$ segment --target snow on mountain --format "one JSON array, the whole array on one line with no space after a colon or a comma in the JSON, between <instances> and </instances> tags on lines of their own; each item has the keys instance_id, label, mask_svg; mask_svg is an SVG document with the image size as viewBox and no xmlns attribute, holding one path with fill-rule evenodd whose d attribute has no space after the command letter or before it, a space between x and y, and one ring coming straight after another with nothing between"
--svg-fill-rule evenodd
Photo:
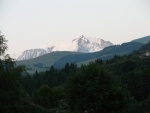
<instances>
[{"instance_id":1,"label":"snow on mountain","mask_svg":"<svg viewBox=\"0 0 150 113\"><path fill-rule=\"evenodd\" d=\"M77 47L77 50L75 51L80 52L94 52L99 51L108 46L113 45L112 43L108 41L104 41L103 39L97 38L86 37L82 35L81 37L80 35L80 37L73 40L73 41L71 42L76 43Z\"/></svg>"},{"instance_id":2,"label":"snow on mountain","mask_svg":"<svg viewBox=\"0 0 150 113\"><path fill-rule=\"evenodd\" d=\"M108 46L113 45L111 42L103 40L104 39L97 38L87 37L82 35L78 38L71 40L73 41L63 42L59 42L49 45L47 44L43 46L41 46L41 49L33 49L27 50L22 53L23 54L19 56L17 60L25 60L37 57L43 55L47 53L50 53L56 51L71 51L87 53L90 52L94 52L99 51Z\"/></svg>"},{"instance_id":3,"label":"snow on mountain","mask_svg":"<svg viewBox=\"0 0 150 113\"><path fill-rule=\"evenodd\" d=\"M25 51L18 57L17 61L18 60L25 60L35 58L39 56L43 55L47 53L46 50L42 49L30 49Z\"/></svg>"}]
</instances>

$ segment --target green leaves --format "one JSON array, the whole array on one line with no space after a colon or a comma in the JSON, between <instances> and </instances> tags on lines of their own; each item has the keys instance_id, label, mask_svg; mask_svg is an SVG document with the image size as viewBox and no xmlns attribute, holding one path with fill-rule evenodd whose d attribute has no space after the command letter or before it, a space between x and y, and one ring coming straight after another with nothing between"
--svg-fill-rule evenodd
<instances>
[{"instance_id":1,"label":"green leaves","mask_svg":"<svg viewBox=\"0 0 150 113\"><path fill-rule=\"evenodd\" d=\"M34 95L33 99L34 101L34 102L47 108L51 108L52 106L52 90L48 87L50 86L44 85L43 85L39 88L41 89L38 89Z\"/></svg>"},{"instance_id":2,"label":"green leaves","mask_svg":"<svg viewBox=\"0 0 150 113\"><path fill-rule=\"evenodd\" d=\"M24 68L21 66L15 66L15 63L12 58L11 59L9 55L4 55L5 51L8 47L7 46L7 41L4 37L4 36L0 34L0 112L3 113L15 113L20 111L21 109L22 111L22 90L20 86L19 79L20 75Z\"/></svg>"},{"instance_id":3,"label":"green leaves","mask_svg":"<svg viewBox=\"0 0 150 113\"><path fill-rule=\"evenodd\" d=\"M68 86L68 102L70 106L72 111L83 112L87 111L90 112L94 112L113 113L113 110L115 113L119 112L118 113L125 107L125 91L115 77L101 66L102 65L97 65L93 63L87 66L83 66L80 70L77 75L71 78L69 83Z\"/></svg>"},{"instance_id":4,"label":"green leaves","mask_svg":"<svg viewBox=\"0 0 150 113\"><path fill-rule=\"evenodd\" d=\"M61 87L55 87L51 89L48 85L42 85L35 93L33 97L33 101L38 104L46 108L50 108L49 109L60 107L60 101L64 99L64 91L63 87L59 86Z\"/></svg>"},{"instance_id":5,"label":"green leaves","mask_svg":"<svg viewBox=\"0 0 150 113\"><path fill-rule=\"evenodd\" d=\"M7 40L3 37L5 36L1 34L1 31L0 34L0 56L4 54L5 53L5 49L6 51L8 47L7 44Z\"/></svg>"}]
</instances>

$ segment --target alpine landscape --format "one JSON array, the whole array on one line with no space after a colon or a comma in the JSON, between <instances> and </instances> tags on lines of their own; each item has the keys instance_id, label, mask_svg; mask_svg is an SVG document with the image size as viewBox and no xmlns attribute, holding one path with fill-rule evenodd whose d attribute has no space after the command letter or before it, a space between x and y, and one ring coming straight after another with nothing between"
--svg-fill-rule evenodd
<instances>
[{"instance_id":1,"label":"alpine landscape","mask_svg":"<svg viewBox=\"0 0 150 113\"><path fill-rule=\"evenodd\" d=\"M150 3L146 0L115 0L111 1L101 0L76 0L74 1L66 0L0 0L0 113L150 113L150 22L149 7Z\"/></svg>"}]
</instances>

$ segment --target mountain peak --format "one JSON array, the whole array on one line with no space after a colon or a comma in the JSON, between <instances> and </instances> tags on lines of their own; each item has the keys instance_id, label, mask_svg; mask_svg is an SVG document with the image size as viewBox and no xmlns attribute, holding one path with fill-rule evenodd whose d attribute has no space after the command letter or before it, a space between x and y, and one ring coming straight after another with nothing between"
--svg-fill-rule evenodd
<instances>
[{"instance_id":1,"label":"mountain peak","mask_svg":"<svg viewBox=\"0 0 150 113\"><path fill-rule=\"evenodd\" d=\"M24 60L33 58L43 55L47 53L50 53L54 51L70 51L81 52L86 53L99 51L111 45L114 45L111 42L103 40L104 39L96 38L89 37L82 35L78 38L76 38L69 42L59 42L55 44L50 46L48 44L45 46L41 46L44 48L39 49L35 49L27 50L22 53L23 54L19 56L18 60Z\"/></svg>"},{"instance_id":2,"label":"mountain peak","mask_svg":"<svg viewBox=\"0 0 150 113\"><path fill-rule=\"evenodd\" d=\"M46 50L42 49L28 49L30 50L25 50L18 58L17 60L25 60L38 57L39 56L43 55L47 53Z\"/></svg>"},{"instance_id":3,"label":"mountain peak","mask_svg":"<svg viewBox=\"0 0 150 113\"><path fill-rule=\"evenodd\" d=\"M80 37L72 40L73 44L75 42L78 44L87 44L91 42L89 40L86 36L82 35Z\"/></svg>"}]
</instances>

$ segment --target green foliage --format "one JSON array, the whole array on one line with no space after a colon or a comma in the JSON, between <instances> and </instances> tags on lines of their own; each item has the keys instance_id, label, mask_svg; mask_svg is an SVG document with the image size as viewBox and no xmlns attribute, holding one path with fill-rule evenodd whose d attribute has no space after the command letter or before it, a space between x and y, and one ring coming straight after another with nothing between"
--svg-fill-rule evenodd
<instances>
[{"instance_id":1,"label":"green foliage","mask_svg":"<svg viewBox=\"0 0 150 113\"><path fill-rule=\"evenodd\" d=\"M7 55L4 54L6 49L7 49L7 45L6 42L7 42L3 36L4 35L0 35L0 56L4 56L2 57L4 58L0 59L0 112L3 113L12 113L21 112L22 108L23 108L22 104L23 92L20 86L19 79L20 75L23 70L23 67L21 66L15 66L15 62Z\"/></svg>"},{"instance_id":2,"label":"green foliage","mask_svg":"<svg viewBox=\"0 0 150 113\"><path fill-rule=\"evenodd\" d=\"M50 89L52 93L48 95L52 98L51 102L52 106L49 106L50 109L55 107L56 112L60 110L67 110L67 112L75 112L80 113L85 112L93 113L97 112L97 113L101 112L106 113L139 113L143 112L144 113L149 111L150 80L149 70L150 64L150 57L141 57L141 55L134 52L133 54L121 56L116 55L113 59L105 61L100 60L96 60L95 63L91 63L87 66L83 65L79 69L75 64L71 64L67 63L64 68L58 70L52 66L49 71L48 69L45 73L41 73L35 72L34 77L25 76L20 79L25 84L22 84L27 91L34 95L42 89L39 87L46 83ZM41 99L39 103L35 101L35 104L41 104L42 98L42 93L35 99ZM48 107L48 105L42 104L43 107ZM47 99L44 100L43 103L47 101ZM47 92L42 90L41 92Z\"/></svg>"},{"instance_id":3,"label":"green foliage","mask_svg":"<svg viewBox=\"0 0 150 113\"><path fill-rule=\"evenodd\" d=\"M57 86L59 87L53 87L52 91L53 97L53 104L55 108L64 108L67 107L63 104L65 103L61 103L65 100L65 92L63 87L61 86Z\"/></svg>"},{"instance_id":4,"label":"green foliage","mask_svg":"<svg viewBox=\"0 0 150 113\"><path fill-rule=\"evenodd\" d=\"M82 113L86 111L90 113L90 112L93 113L118 113L122 112L124 108L126 103L125 100L126 96L125 95L125 91L123 88L114 76L112 76L112 74L106 71L101 65L91 64L89 66L85 66L81 68L77 75L72 77L70 80L70 81L67 86L68 86L67 93L68 97L68 101L72 112L74 111L80 113Z\"/></svg>"},{"instance_id":5,"label":"green foliage","mask_svg":"<svg viewBox=\"0 0 150 113\"><path fill-rule=\"evenodd\" d=\"M53 103L52 100L53 102L52 97L52 91L49 87L48 85L43 85L40 87L41 88L37 90L34 95L33 100L34 102L38 104L47 108L52 108L53 104L52 106Z\"/></svg>"},{"instance_id":6,"label":"green foliage","mask_svg":"<svg viewBox=\"0 0 150 113\"><path fill-rule=\"evenodd\" d=\"M34 103L35 103L46 108L52 109L53 108L57 108L61 106L61 100L65 99L64 98L64 91L63 87L59 86L60 87L55 87L51 89L48 85L42 85L35 93L33 97L33 99Z\"/></svg>"},{"instance_id":7,"label":"green foliage","mask_svg":"<svg viewBox=\"0 0 150 113\"><path fill-rule=\"evenodd\" d=\"M20 76L23 70L24 72L24 67L20 66L16 66L14 61L7 55L5 55L5 51L7 48L6 40L3 35L0 35L0 96L0 113L44 113L48 112L55 113L81 113L85 112L90 113L149 113L150 111L149 104L150 106L150 57L146 57L142 55L145 50L149 50L149 45L143 46L140 50L133 53L129 55L119 56L126 53L131 53L127 50L135 50L143 45L139 43L125 43L120 46L115 46L109 47L105 49L101 52L97 52L93 54L86 54L86 56L82 54L76 56L66 52L67 57L63 57L65 65L62 69L57 69L46 62L50 66L50 69L44 72L40 72L36 71L32 76L28 74ZM80 60L82 61L91 58L97 58L97 60L93 63L89 63L89 65L82 65L79 69L75 63L70 63L75 56L78 61ZM123 50L125 52L115 56L110 60L103 61L98 58L111 58L114 52L119 53ZM57 56L55 60L60 58L61 54L57 53L52 53ZM102 56L111 52L111 55ZM46 57L45 58L50 60L50 58ZM69 60L68 64L65 62Z\"/></svg>"},{"instance_id":8,"label":"green foliage","mask_svg":"<svg viewBox=\"0 0 150 113\"><path fill-rule=\"evenodd\" d=\"M7 41L4 36L4 35L1 34L1 31L0 34L0 56L4 54L5 53L5 49L6 51L8 47L7 46Z\"/></svg>"}]
</instances>

